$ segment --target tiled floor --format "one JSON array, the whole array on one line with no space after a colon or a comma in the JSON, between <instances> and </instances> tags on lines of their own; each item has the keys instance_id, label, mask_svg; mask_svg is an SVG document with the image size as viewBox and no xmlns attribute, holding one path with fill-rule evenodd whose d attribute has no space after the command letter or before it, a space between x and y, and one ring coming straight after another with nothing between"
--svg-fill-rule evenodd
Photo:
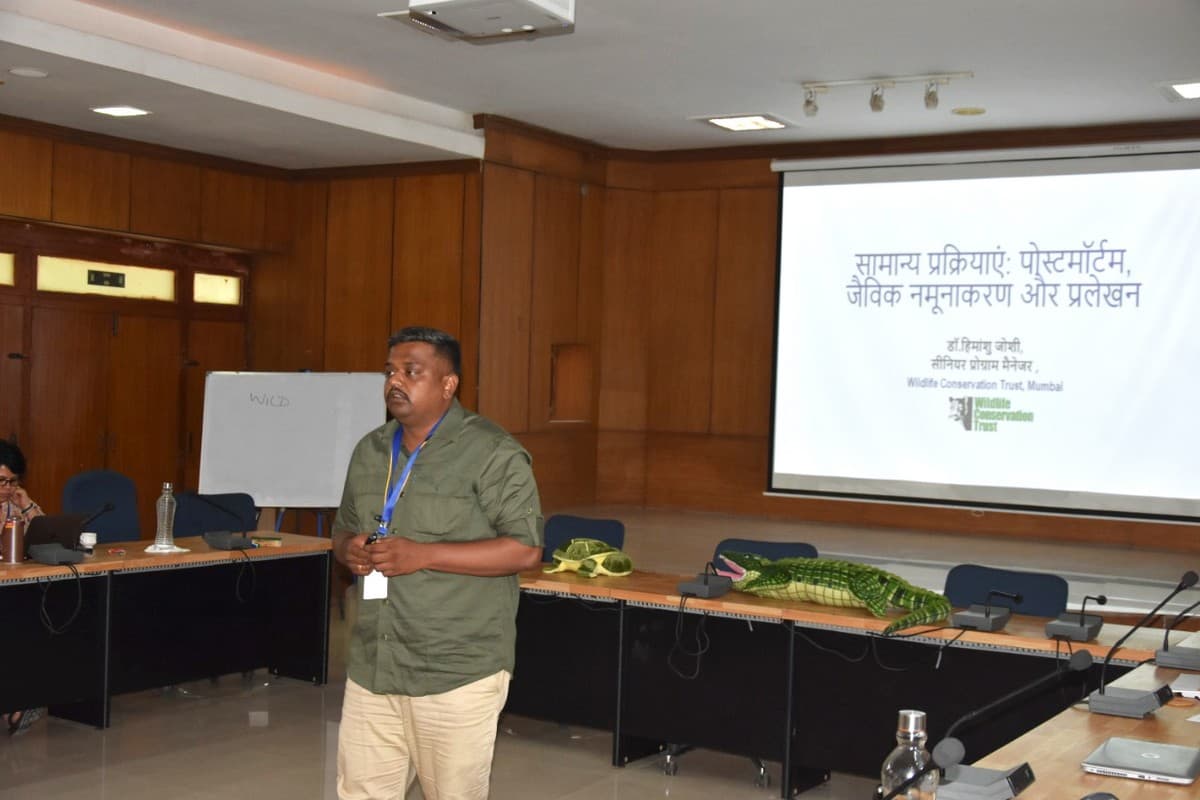
<instances>
[{"instance_id":1,"label":"tiled floor","mask_svg":"<svg viewBox=\"0 0 1200 800\"><path fill-rule=\"evenodd\" d=\"M288 679L270 680L260 671L248 679L238 676L114 698L112 728L102 731L52 718L40 721L21 737L0 739L0 798L59 798L66 800L161 800L166 797L193 800L321 800L334 797L334 757L344 678L341 643L346 631L334 608L330 684L321 688ZM644 800L670 797L703 800L777 797L779 790L755 787L749 760L708 751L685 753L677 775L665 776L657 758L649 758L620 769L609 766L611 740L605 732L554 725L508 715L503 718L494 764L492 797L496 800ZM641 568L690 573L709 556L716 541L729 535L753 538L804 538L830 553L888 547L931 561L969 560L947 552L945 536L861 531L714 515L693 515L608 509L627 519L627 548ZM996 542L994 563L1018 566L1034 561L1052 568L1061 562L1075 569L1154 582L1170 581L1181 568L1178 556L1151 552L1054 547L1039 543ZM871 795L872 780L837 774L830 783L803 795L814 800L863 800Z\"/></svg>"}]
</instances>

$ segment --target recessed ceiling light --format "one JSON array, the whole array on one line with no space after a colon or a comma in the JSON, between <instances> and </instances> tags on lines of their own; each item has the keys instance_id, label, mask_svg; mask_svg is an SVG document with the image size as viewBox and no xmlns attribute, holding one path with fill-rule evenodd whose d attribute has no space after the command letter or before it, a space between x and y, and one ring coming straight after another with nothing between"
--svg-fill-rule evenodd
<instances>
[{"instance_id":1,"label":"recessed ceiling light","mask_svg":"<svg viewBox=\"0 0 1200 800\"><path fill-rule=\"evenodd\" d=\"M43 70L32 67L13 67L7 71L14 76L29 78L43 78L47 77L49 73Z\"/></svg>"},{"instance_id":2,"label":"recessed ceiling light","mask_svg":"<svg viewBox=\"0 0 1200 800\"><path fill-rule=\"evenodd\" d=\"M1200 81L1192 82L1171 84L1171 89L1175 91L1181 98L1191 100L1196 99L1200 99Z\"/></svg>"},{"instance_id":3,"label":"recessed ceiling light","mask_svg":"<svg viewBox=\"0 0 1200 800\"><path fill-rule=\"evenodd\" d=\"M119 105L121 106L99 107L90 109L97 113L117 117L126 117L141 116L150 114L151 112L131 106Z\"/></svg>"},{"instance_id":4,"label":"recessed ceiling light","mask_svg":"<svg viewBox=\"0 0 1200 800\"><path fill-rule=\"evenodd\" d=\"M986 109L982 107L964 106L966 107L956 107L951 110L951 114L962 116L978 116L986 113Z\"/></svg>"},{"instance_id":5,"label":"recessed ceiling light","mask_svg":"<svg viewBox=\"0 0 1200 800\"><path fill-rule=\"evenodd\" d=\"M707 122L731 131L745 131L779 129L787 127L785 123L767 115L748 115L744 116L736 116L705 118Z\"/></svg>"}]
</instances>

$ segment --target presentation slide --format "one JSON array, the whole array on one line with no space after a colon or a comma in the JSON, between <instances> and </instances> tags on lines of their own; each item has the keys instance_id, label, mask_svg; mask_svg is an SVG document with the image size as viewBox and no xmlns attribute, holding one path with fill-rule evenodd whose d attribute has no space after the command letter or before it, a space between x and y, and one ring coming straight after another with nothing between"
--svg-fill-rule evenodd
<instances>
[{"instance_id":1,"label":"presentation slide","mask_svg":"<svg viewBox=\"0 0 1200 800\"><path fill-rule=\"evenodd\" d=\"M1200 336L1200 156L1179 155L907 168L783 175L771 491L1200 521Z\"/></svg>"}]
</instances>

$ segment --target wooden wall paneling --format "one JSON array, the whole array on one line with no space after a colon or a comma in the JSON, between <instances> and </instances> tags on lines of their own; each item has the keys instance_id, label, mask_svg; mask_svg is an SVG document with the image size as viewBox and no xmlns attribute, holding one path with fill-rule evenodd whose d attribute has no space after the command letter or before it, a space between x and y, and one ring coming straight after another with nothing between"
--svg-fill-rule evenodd
<instances>
[{"instance_id":1,"label":"wooden wall paneling","mask_svg":"<svg viewBox=\"0 0 1200 800\"><path fill-rule=\"evenodd\" d=\"M702 433L709 429L712 383L720 377L712 375L712 358L718 206L718 193L713 191L661 192L655 197L654 230L650 278L651 313L649 332L647 423L650 430Z\"/></svg>"},{"instance_id":2,"label":"wooden wall paneling","mask_svg":"<svg viewBox=\"0 0 1200 800\"><path fill-rule=\"evenodd\" d=\"M142 538L153 538L155 534L155 502L164 480L179 484L182 477L182 419L183 347L182 322L178 319L156 317L122 316L117 321L116 335L111 338L111 370L108 377L109 395L109 430L107 467L130 476L136 486Z\"/></svg>"},{"instance_id":3,"label":"wooden wall paneling","mask_svg":"<svg viewBox=\"0 0 1200 800\"><path fill-rule=\"evenodd\" d=\"M187 336L185 345L183 442L184 474L181 488L192 491L198 490L199 467L203 432L203 405L207 374L212 371L240 371L246 369L246 327L243 322L202 321L192 320L187 325Z\"/></svg>"},{"instance_id":4,"label":"wooden wall paneling","mask_svg":"<svg viewBox=\"0 0 1200 800\"><path fill-rule=\"evenodd\" d=\"M391 177L331 181L329 188L326 259L324 370L365 371L381 369L387 354L386 341L390 331L392 240L394 189Z\"/></svg>"},{"instance_id":5,"label":"wooden wall paneling","mask_svg":"<svg viewBox=\"0 0 1200 800\"><path fill-rule=\"evenodd\" d=\"M479 411L512 433L525 431L528 419L529 384L530 316L533 246L534 177L532 173L487 163L484 168L483 188L479 360Z\"/></svg>"},{"instance_id":6,"label":"wooden wall paneling","mask_svg":"<svg viewBox=\"0 0 1200 800\"><path fill-rule=\"evenodd\" d=\"M0 131L0 214L13 216L49 220L52 212L53 144L49 140L6 131Z\"/></svg>"},{"instance_id":7,"label":"wooden wall paneling","mask_svg":"<svg viewBox=\"0 0 1200 800\"><path fill-rule=\"evenodd\" d=\"M548 432L530 432L516 436L532 456L534 476L537 482L543 511L547 516L556 510L594 504L596 494L596 431L582 427L574 427Z\"/></svg>"},{"instance_id":8,"label":"wooden wall paneling","mask_svg":"<svg viewBox=\"0 0 1200 800\"><path fill-rule=\"evenodd\" d=\"M29 365L30 389L30 418L27 425L29 435L21 441L28 463L30 493L48 512L60 509L62 488L70 476L80 471L103 468L106 462L110 345L113 315L109 313L35 307L32 311L32 334Z\"/></svg>"},{"instance_id":9,"label":"wooden wall paneling","mask_svg":"<svg viewBox=\"0 0 1200 800\"><path fill-rule=\"evenodd\" d=\"M528 431L547 430L551 427L551 393L554 344L579 343L578 315L579 297L579 259L581 212L581 185L576 181L544 175L537 175L534 188L533 235L528 402Z\"/></svg>"},{"instance_id":10,"label":"wooden wall paneling","mask_svg":"<svg viewBox=\"0 0 1200 800\"><path fill-rule=\"evenodd\" d=\"M200 239L201 168L193 164L141 156L133 156L131 164L130 231L194 242Z\"/></svg>"},{"instance_id":11,"label":"wooden wall paneling","mask_svg":"<svg viewBox=\"0 0 1200 800\"><path fill-rule=\"evenodd\" d=\"M203 241L254 250L262 248L265 238L265 218L267 181L264 177L205 167L202 173L200 236Z\"/></svg>"},{"instance_id":12,"label":"wooden wall paneling","mask_svg":"<svg viewBox=\"0 0 1200 800\"><path fill-rule=\"evenodd\" d=\"M650 193L624 190L608 190L606 196L603 242L603 311L600 347L600 368L598 425L603 430L644 430L646 423L649 339L649 322L652 312L649 289L654 198Z\"/></svg>"},{"instance_id":13,"label":"wooden wall paneling","mask_svg":"<svg viewBox=\"0 0 1200 800\"><path fill-rule=\"evenodd\" d=\"M600 373L600 345L603 322L604 292L604 233L606 192L602 186L585 184L582 188L580 228L578 298L576 309L577 319L577 335L580 341L590 346L592 357L591 394L587 419L598 421Z\"/></svg>"},{"instance_id":14,"label":"wooden wall paneling","mask_svg":"<svg viewBox=\"0 0 1200 800\"><path fill-rule=\"evenodd\" d=\"M25 338L26 309L21 305L0 303L0 440L16 436L22 442L26 440L26 423L23 410L28 358L11 358L10 354L28 356Z\"/></svg>"},{"instance_id":15,"label":"wooden wall paneling","mask_svg":"<svg viewBox=\"0 0 1200 800\"><path fill-rule=\"evenodd\" d=\"M462 293L461 300L461 324L459 337L462 354L462 374L459 389L459 399L468 409L477 410L479 406L478 385L481 288L482 186L482 174L477 171L464 175L463 222L463 244L461 278Z\"/></svg>"},{"instance_id":16,"label":"wooden wall paneling","mask_svg":"<svg viewBox=\"0 0 1200 800\"><path fill-rule=\"evenodd\" d=\"M646 505L647 436L645 432L609 431L600 430L597 435L596 454L596 502L603 504L623 504L639 506Z\"/></svg>"},{"instance_id":17,"label":"wooden wall paneling","mask_svg":"<svg viewBox=\"0 0 1200 800\"><path fill-rule=\"evenodd\" d=\"M459 174L400 177L395 180L395 214L392 275L391 331L409 325L426 325L446 331L458 338L461 334L462 293L464 176Z\"/></svg>"},{"instance_id":18,"label":"wooden wall paneling","mask_svg":"<svg viewBox=\"0 0 1200 800\"><path fill-rule=\"evenodd\" d=\"M777 189L734 189L720 191L713 340L711 432L720 435L767 436L769 429L771 378L774 337L776 262L779 193Z\"/></svg>"},{"instance_id":19,"label":"wooden wall paneling","mask_svg":"<svg viewBox=\"0 0 1200 800\"><path fill-rule=\"evenodd\" d=\"M286 242L285 248L256 256L248 282L248 331L250 367L259 370L323 369L324 355L326 226L327 222L328 185L326 181L289 182L271 181L268 185L267 237L272 243Z\"/></svg>"},{"instance_id":20,"label":"wooden wall paneling","mask_svg":"<svg viewBox=\"0 0 1200 800\"><path fill-rule=\"evenodd\" d=\"M540 174L557 176L587 182L603 183L604 177L604 160L598 148L581 141L543 131L504 129L489 125L485 130L485 157L488 162L508 165Z\"/></svg>"},{"instance_id":21,"label":"wooden wall paneling","mask_svg":"<svg viewBox=\"0 0 1200 800\"><path fill-rule=\"evenodd\" d=\"M284 218L279 214L280 200L284 198L284 205L290 204L295 208L295 190L302 182L276 178L267 178L264 185L263 224L262 249L270 252L287 253L291 248L293 237L293 228L297 227L295 220ZM322 228L324 218L322 213Z\"/></svg>"},{"instance_id":22,"label":"wooden wall paneling","mask_svg":"<svg viewBox=\"0 0 1200 800\"><path fill-rule=\"evenodd\" d=\"M734 513L765 513L767 504L762 494L766 487L766 440L760 438L661 433L654 432L648 436L646 463L646 505Z\"/></svg>"},{"instance_id":23,"label":"wooden wall paneling","mask_svg":"<svg viewBox=\"0 0 1200 800\"><path fill-rule=\"evenodd\" d=\"M53 145L53 182L52 219L57 222L118 231L128 231L130 219L130 187L131 157L126 153L55 141Z\"/></svg>"}]
</instances>

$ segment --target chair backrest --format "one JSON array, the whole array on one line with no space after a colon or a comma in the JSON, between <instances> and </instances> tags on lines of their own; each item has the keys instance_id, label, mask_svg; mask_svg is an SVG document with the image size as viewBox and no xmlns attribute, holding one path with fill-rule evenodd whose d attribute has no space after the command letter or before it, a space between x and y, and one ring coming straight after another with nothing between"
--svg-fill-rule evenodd
<instances>
[{"instance_id":1,"label":"chair backrest","mask_svg":"<svg viewBox=\"0 0 1200 800\"><path fill-rule=\"evenodd\" d=\"M971 564L961 564L952 568L947 575L944 593L954 607L961 608L975 604L986 605L988 593L994 591L1002 591L1021 595L1021 602L1015 602L1006 598L993 598L994 605L1012 608L1015 613L1054 618L1066 609L1068 594L1068 582L1060 576L1052 574L1008 570Z\"/></svg>"},{"instance_id":2,"label":"chair backrest","mask_svg":"<svg viewBox=\"0 0 1200 800\"><path fill-rule=\"evenodd\" d=\"M76 474L69 478L64 487L62 497L62 509L64 513L91 514L110 502L114 508L110 511L101 514L85 526L88 530L96 532L99 543L140 539L137 493L134 482L124 474L110 470L92 470Z\"/></svg>"},{"instance_id":3,"label":"chair backrest","mask_svg":"<svg viewBox=\"0 0 1200 800\"><path fill-rule=\"evenodd\" d=\"M256 530L258 511L252 497L245 493L202 494L191 492L176 493L176 511L173 529L174 536L198 536L211 531L232 531L238 533Z\"/></svg>"},{"instance_id":4,"label":"chair backrest","mask_svg":"<svg viewBox=\"0 0 1200 800\"><path fill-rule=\"evenodd\" d=\"M804 542L786 542L755 540L735 538L727 538L718 543L713 554L713 562L719 569L720 565L717 559L721 552L737 552L753 554L772 560L800 557L813 558L818 557L818 552L815 546Z\"/></svg>"},{"instance_id":5,"label":"chair backrest","mask_svg":"<svg viewBox=\"0 0 1200 800\"><path fill-rule=\"evenodd\" d=\"M547 519L544 528L544 543L543 562L551 562L554 550L572 538L589 538L603 541L618 549L623 547L625 532L623 523L618 520L589 518L557 513Z\"/></svg>"}]
</instances>

